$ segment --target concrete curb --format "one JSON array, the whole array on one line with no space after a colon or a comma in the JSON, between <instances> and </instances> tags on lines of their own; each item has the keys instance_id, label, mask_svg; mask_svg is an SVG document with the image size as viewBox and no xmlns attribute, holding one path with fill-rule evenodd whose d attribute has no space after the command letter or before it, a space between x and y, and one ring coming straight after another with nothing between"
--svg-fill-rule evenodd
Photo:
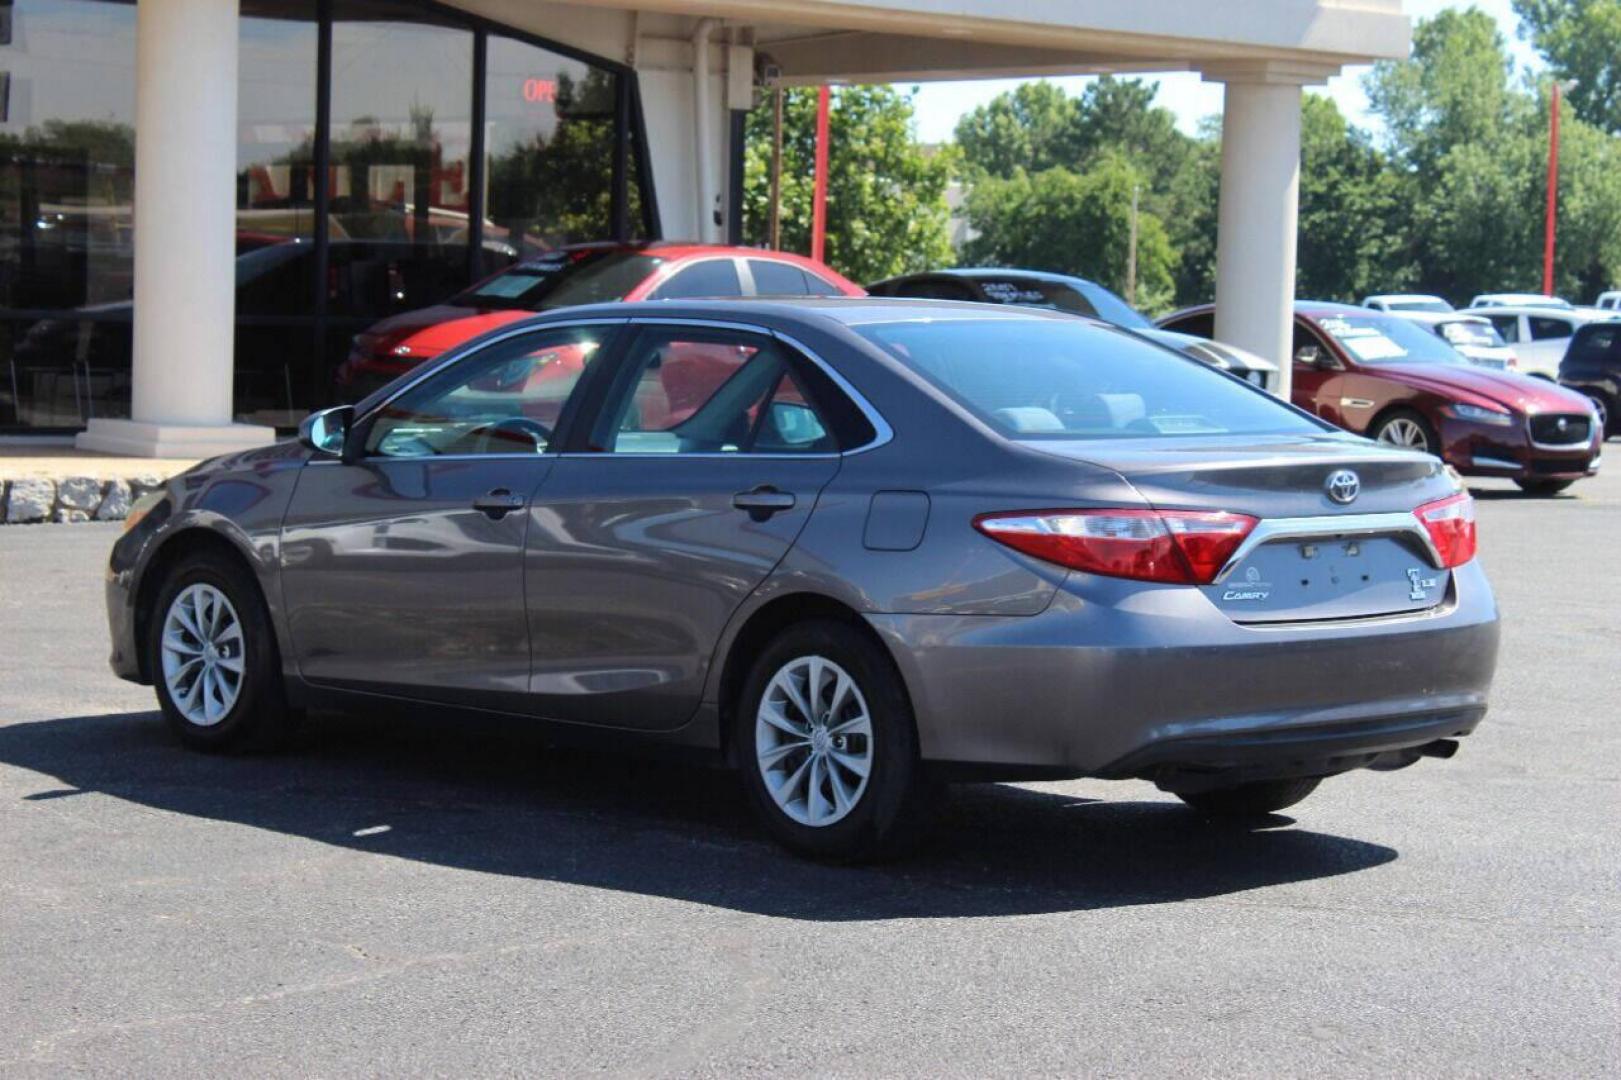
<instances>
[{"instance_id":1,"label":"concrete curb","mask_svg":"<svg viewBox=\"0 0 1621 1080\"><path fill-rule=\"evenodd\" d=\"M149 491L162 487L167 482L165 477L153 474L122 478L104 478L92 476L73 476L54 478L27 477L12 479L0 478L0 524L67 523L96 520L101 521L119 520L126 517L133 502Z\"/></svg>"}]
</instances>

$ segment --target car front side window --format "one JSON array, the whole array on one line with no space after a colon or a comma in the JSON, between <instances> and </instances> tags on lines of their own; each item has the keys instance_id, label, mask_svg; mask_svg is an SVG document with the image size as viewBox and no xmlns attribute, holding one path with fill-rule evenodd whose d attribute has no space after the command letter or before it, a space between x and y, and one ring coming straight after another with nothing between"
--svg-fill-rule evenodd
<instances>
[{"instance_id":1,"label":"car front side window","mask_svg":"<svg viewBox=\"0 0 1621 1080\"><path fill-rule=\"evenodd\" d=\"M604 324L537 331L498 341L465 357L381 406L366 433L365 451L368 456L403 458L468 455L541 453L550 449L562 412L614 328Z\"/></svg>"}]
</instances>

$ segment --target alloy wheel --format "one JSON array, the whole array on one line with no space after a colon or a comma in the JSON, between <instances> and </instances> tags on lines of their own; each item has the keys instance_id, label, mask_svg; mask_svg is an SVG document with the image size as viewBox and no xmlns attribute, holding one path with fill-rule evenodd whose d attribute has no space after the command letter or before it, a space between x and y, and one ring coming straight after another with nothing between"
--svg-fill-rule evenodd
<instances>
[{"instance_id":1,"label":"alloy wheel","mask_svg":"<svg viewBox=\"0 0 1621 1080\"><path fill-rule=\"evenodd\" d=\"M838 664L821 656L802 656L789 661L774 674L761 697L756 716L755 741L758 766L768 794L783 813L802 826L825 827L844 819L859 803L870 779L873 757L872 723L866 700L855 680Z\"/></svg>"},{"instance_id":2,"label":"alloy wheel","mask_svg":"<svg viewBox=\"0 0 1621 1080\"><path fill-rule=\"evenodd\" d=\"M1378 437L1379 442L1406 448L1426 451L1430 450L1428 436L1416 420L1406 417L1394 417L1381 428Z\"/></svg>"},{"instance_id":3,"label":"alloy wheel","mask_svg":"<svg viewBox=\"0 0 1621 1080\"><path fill-rule=\"evenodd\" d=\"M226 717L240 696L244 673L244 638L237 612L224 593L213 585L198 583L189 586L176 595L165 616L161 641L161 656L165 686L176 709L189 723L202 727L213 727Z\"/></svg>"}]
</instances>

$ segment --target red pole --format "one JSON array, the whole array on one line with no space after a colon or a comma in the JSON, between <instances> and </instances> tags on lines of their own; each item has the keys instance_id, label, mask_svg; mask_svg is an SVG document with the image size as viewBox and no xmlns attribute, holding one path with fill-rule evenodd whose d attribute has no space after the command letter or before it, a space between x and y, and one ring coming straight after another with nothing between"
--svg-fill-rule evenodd
<instances>
[{"instance_id":1,"label":"red pole","mask_svg":"<svg viewBox=\"0 0 1621 1080\"><path fill-rule=\"evenodd\" d=\"M1551 296L1554 292L1554 258L1555 254L1558 182L1559 129L1560 119L1561 88L1557 80L1552 83L1550 126L1543 277L1543 294Z\"/></svg>"},{"instance_id":2,"label":"red pole","mask_svg":"<svg viewBox=\"0 0 1621 1080\"><path fill-rule=\"evenodd\" d=\"M810 258L818 262L824 261L826 222L826 204L828 181L829 130L830 88L823 84L818 91L814 169L813 210Z\"/></svg>"}]
</instances>

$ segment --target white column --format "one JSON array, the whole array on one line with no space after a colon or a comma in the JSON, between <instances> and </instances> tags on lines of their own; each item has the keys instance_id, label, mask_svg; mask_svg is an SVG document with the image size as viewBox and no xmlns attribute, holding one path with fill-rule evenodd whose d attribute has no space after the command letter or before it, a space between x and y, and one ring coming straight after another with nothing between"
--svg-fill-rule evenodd
<instances>
[{"instance_id":1,"label":"white column","mask_svg":"<svg viewBox=\"0 0 1621 1080\"><path fill-rule=\"evenodd\" d=\"M273 428L232 423L235 277L235 192L238 67L238 0L140 0L137 5L135 227L132 419L94 420L76 442L81 448L142 456L203 457L273 442Z\"/></svg>"},{"instance_id":2,"label":"white column","mask_svg":"<svg viewBox=\"0 0 1621 1080\"><path fill-rule=\"evenodd\" d=\"M1206 68L1205 78L1225 82L1215 296L1215 337L1280 364L1279 395L1288 400L1292 383L1293 306L1296 257L1302 85L1326 78L1331 69L1262 63Z\"/></svg>"}]
</instances>

